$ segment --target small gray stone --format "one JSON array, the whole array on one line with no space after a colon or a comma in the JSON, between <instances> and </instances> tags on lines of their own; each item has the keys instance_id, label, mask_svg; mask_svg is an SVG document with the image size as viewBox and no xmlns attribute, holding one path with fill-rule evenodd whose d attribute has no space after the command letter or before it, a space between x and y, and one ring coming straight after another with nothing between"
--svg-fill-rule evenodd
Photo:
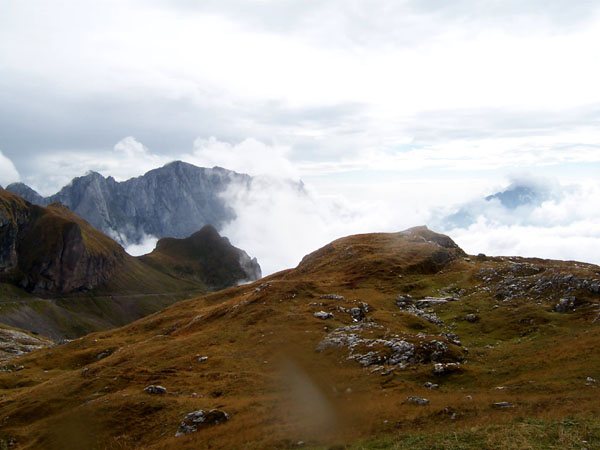
<instances>
[{"instance_id":1,"label":"small gray stone","mask_svg":"<svg viewBox=\"0 0 600 450\"><path fill-rule=\"evenodd\" d=\"M503 409L504 408L511 408L516 406L508 402L496 402L491 405L495 408Z\"/></svg>"},{"instance_id":2,"label":"small gray stone","mask_svg":"<svg viewBox=\"0 0 600 450\"><path fill-rule=\"evenodd\" d=\"M357 322L362 320L366 317L362 309L358 307L354 307L349 310L349 312L353 320L353 321Z\"/></svg>"},{"instance_id":3,"label":"small gray stone","mask_svg":"<svg viewBox=\"0 0 600 450\"><path fill-rule=\"evenodd\" d=\"M176 437L182 436L194 432L198 431L198 429L204 426L221 424L229 420L229 415L221 410L214 409L207 412L200 410L188 413L179 426L175 436Z\"/></svg>"},{"instance_id":4,"label":"small gray stone","mask_svg":"<svg viewBox=\"0 0 600 450\"><path fill-rule=\"evenodd\" d=\"M414 396L410 396L406 398L406 403L414 404L418 405L423 406L429 405L429 400L425 398Z\"/></svg>"},{"instance_id":5,"label":"small gray stone","mask_svg":"<svg viewBox=\"0 0 600 450\"><path fill-rule=\"evenodd\" d=\"M163 387L159 385L150 385L145 388L144 387L144 391L150 394L155 394L159 395L166 394L167 392L166 388Z\"/></svg>"},{"instance_id":6,"label":"small gray stone","mask_svg":"<svg viewBox=\"0 0 600 450\"><path fill-rule=\"evenodd\" d=\"M573 297L567 297L565 298L561 298L555 307L555 311L561 313L566 313L566 312L574 310L575 306L575 298Z\"/></svg>"},{"instance_id":7,"label":"small gray stone","mask_svg":"<svg viewBox=\"0 0 600 450\"><path fill-rule=\"evenodd\" d=\"M459 371L461 370L461 365L458 363L435 363L433 369L433 373L436 375L444 375Z\"/></svg>"},{"instance_id":8,"label":"small gray stone","mask_svg":"<svg viewBox=\"0 0 600 450\"><path fill-rule=\"evenodd\" d=\"M324 320L331 319L335 316L331 313L330 313L323 311L318 311L320 312L316 312L312 315L316 318L317 318Z\"/></svg>"}]
</instances>

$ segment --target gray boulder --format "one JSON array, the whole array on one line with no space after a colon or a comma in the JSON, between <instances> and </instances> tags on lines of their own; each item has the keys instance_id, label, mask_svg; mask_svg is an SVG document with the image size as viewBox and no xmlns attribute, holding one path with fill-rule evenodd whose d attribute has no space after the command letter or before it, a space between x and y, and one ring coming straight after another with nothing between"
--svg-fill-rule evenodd
<instances>
[{"instance_id":1,"label":"gray boulder","mask_svg":"<svg viewBox=\"0 0 600 450\"><path fill-rule=\"evenodd\" d=\"M212 425L216 425L224 423L229 420L229 416L226 412L216 409L214 409L207 412L203 410L194 411L186 415L186 416L180 424L174 437L182 436L197 431L203 427Z\"/></svg>"},{"instance_id":2,"label":"gray boulder","mask_svg":"<svg viewBox=\"0 0 600 450\"><path fill-rule=\"evenodd\" d=\"M166 394L167 392L166 388L163 387L159 385L150 385L145 388L144 387L144 391L150 394L155 394L159 395Z\"/></svg>"},{"instance_id":3,"label":"gray boulder","mask_svg":"<svg viewBox=\"0 0 600 450\"><path fill-rule=\"evenodd\" d=\"M331 319L335 316L331 313L330 313L323 311L318 311L320 312L316 312L312 315L316 318L324 320Z\"/></svg>"},{"instance_id":4,"label":"gray boulder","mask_svg":"<svg viewBox=\"0 0 600 450\"><path fill-rule=\"evenodd\" d=\"M575 309L575 298L573 297L569 297L565 298L561 298L555 307L555 311L561 313L565 313L571 311Z\"/></svg>"},{"instance_id":5,"label":"gray boulder","mask_svg":"<svg viewBox=\"0 0 600 450\"><path fill-rule=\"evenodd\" d=\"M418 405L423 406L429 405L430 401L428 399L420 397L414 396L409 396L405 401L406 403Z\"/></svg>"}]
</instances>

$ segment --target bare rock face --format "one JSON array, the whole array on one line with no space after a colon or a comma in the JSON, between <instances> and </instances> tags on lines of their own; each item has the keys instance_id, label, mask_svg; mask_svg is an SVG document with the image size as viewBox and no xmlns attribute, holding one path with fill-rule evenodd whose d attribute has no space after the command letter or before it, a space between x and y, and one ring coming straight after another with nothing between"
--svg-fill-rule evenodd
<instances>
[{"instance_id":1,"label":"bare rock face","mask_svg":"<svg viewBox=\"0 0 600 450\"><path fill-rule=\"evenodd\" d=\"M61 202L96 228L111 236L121 244L141 242L146 236L186 238L207 223L218 229L235 217L234 211L227 205L221 194L232 185L247 185L251 180L250 176L221 168L202 168L176 161L154 170L149 171L145 175L120 182L111 177L106 178L99 173L91 172L84 176L73 179L71 183L52 196L45 198L24 184L17 183L7 186L7 190L22 196L29 202L43 206L56 202Z\"/></svg>"},{"instance_id":2,"label":"bare rock face","mask_svg":"<svg viewBox=\"0 0 600 450\"><path fill-rule=\"evenodd\" d=\"M36 206L7 191L0 191L0 280L11 282L31 292L38 294L67 293L84 289L93 289L108 279L125 255L124 251L120 246L60 205L53 205L47 208Z\"/></svg>"}]
</instances>

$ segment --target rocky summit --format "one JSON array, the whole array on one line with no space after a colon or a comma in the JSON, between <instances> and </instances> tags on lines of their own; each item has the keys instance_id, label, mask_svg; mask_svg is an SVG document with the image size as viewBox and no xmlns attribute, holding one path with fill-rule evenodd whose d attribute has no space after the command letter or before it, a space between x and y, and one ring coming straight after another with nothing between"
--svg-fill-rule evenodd
<instances>
[{"instance_id":1,"label":"rocky summit","mask_svg":"<svg viewBox=\"0 0 600 450\"><path fill-rule=\"evenodd\" d=\"M342 238L306 256L298 266L251 283L176 303L162 311L117 329L91 334L53 348L36 351L12 361L19 371L0 372L1 443L26 449L127 448L168 449L246 449L339 448L448 449L597 448L600 441L600 352L600 267L590 264L515 257L468 256L449 238L420 226L400 233L359 235Z\"/></svg>"},{"instance_id":2,"label":"rocky summit","mask_svg":"<svg viewBox=\"0 0 600 450\"><path fill-rule=\"evenodd\" d=\"M201 168L180 161L176 161L142 175L120 183L111 177L106 178L95 171L74 179L57 193L45 198L21 182L10 184L6 189L21 196L31 203L44 206L57 202L62 203L93 226L107 234L121 244L139 243L147 236L184 238L199 230L204 224L212 224L217 230L236 216L221 195L230 186L246 186L251 180L250 176L221 168Z\"/></svg>"}]
</instances>

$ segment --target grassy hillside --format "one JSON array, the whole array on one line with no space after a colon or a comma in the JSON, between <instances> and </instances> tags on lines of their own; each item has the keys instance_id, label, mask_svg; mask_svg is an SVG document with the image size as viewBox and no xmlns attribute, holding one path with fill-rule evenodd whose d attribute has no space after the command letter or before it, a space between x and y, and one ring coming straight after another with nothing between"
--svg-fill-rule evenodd
<instances>
[{"instance_id":1,"label":"grassy hillside","mask_svg":"<svg viewBox=\"0 0 600 450\"><path fill-rule=\"evenodd\" d=\"M181 299L210 292L205 283L198 279L183 279L170 272L166 273L127 254L120 245L60 204L42 207L31 204L14 194L0 189L0 322L40 333L57 340L76 337L95 331L120 326L157 311Z\"/></svg>"},{"instance_id":2,"label":"grassy hillside","mask_svg":"<svg viewBox=\"0 0 600 450\"><path fill-rule=\"evenodd\" d=\"M582 263L505 257L468 257L446 237L418 228L403 233L362 235L341 239L306 257L296 269L280 272L257 282L184 301L122 328L92 334L48 351L35 352L18 360L25 368L17 373L0 373L0 409L3 417L0 439L23 448L75 449L80 448L193 448L297 448L300 440L305 448L450 449L600 448L599 394L600 366L600 267ZM186 413L217 408L230 414L228 422L174 437ZM151 384L165 386L167 394L149 394L143 389ZM334 315L323 320L314 315L321 312Z\"/></svg>"}]
</instances>

